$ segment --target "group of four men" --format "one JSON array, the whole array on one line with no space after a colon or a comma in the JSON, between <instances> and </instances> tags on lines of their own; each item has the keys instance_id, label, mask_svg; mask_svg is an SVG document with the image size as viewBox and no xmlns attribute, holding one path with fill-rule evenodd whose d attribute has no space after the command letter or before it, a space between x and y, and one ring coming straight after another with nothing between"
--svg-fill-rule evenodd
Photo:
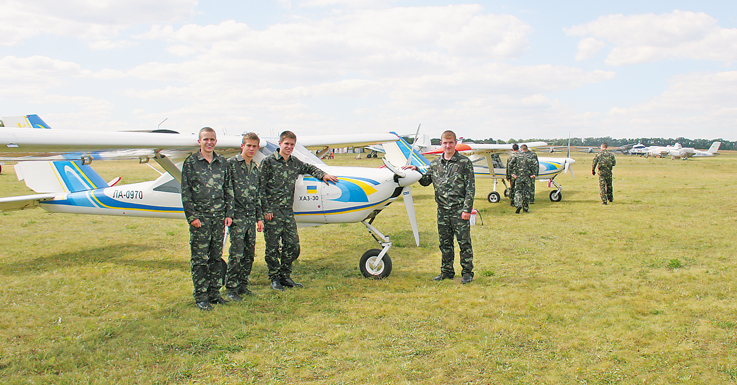
<instances>
[{"instance_id":1,"label":"group of four men","mask_svg":"<svg viewBox=\"0 0 737 385\"><path fill-rule=\"evenodd\" d=\"M217 142L215 130L205 126L199 134L200 151L189 156L182 165L181 197L186 219L190 226L191 270L196 306L203 310L212 310L212 304L227 303L219 291L225 285L229 301L240 301L243 295L254 294L247 288L255 254L256 232L263 231L266 247L265 258L272 289L284 291L284 287L303 287L291 279L292 264L300 254L299 240L293 209L295 182L300 174L309 174L327 183L338 183L338 178L292 156L297 136L289 130L280 134L279 149L265 158L258 166L253 158L258 150L260 139L254 132L243 136L241 152L227 160L213 151ZM455 274L453 267L453 238L458 239L462 269L462 284L470 283L473 278L473 255L470 233L470 219L475 191L475 182L471 160L455 152L456 138L452 130L442 134L443 155L432 162L429 169L419 182L423 185L434 184L436 201L438 205L438 227L442 257L441 274L432 280L452 279ZM228 264L221 257L226 228L230 231L231 244Z\"/></svg>"}]
</instances>

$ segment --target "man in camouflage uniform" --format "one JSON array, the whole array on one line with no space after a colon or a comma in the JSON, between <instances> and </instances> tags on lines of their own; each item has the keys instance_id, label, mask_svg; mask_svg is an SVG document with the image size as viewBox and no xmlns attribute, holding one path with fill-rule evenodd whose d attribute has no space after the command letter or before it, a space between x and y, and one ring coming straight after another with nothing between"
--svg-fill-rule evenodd
<instances>
[{"instance_id":1,"label":"man in camouflage uniform","mask_svg":"<svg viewBox=\"0 0 737 385\"><path fill-rule=\"evenodd\" d=\"M511 160L509 166L512 178L515 180L515 204L517 208L516 213L520 214L520 211L529 212L529 202L531 190L529 185L534 183L539 167L535 159L530 156L527 146L524 144L520 146L521 152L519 156Z\"/></svg>"},{"instance_id":2,"label":"man in camouflage uniform","mask_svg":"<svg viewBox=\"0 0 737 385\"><path fill-rule=\"evenodd\" d=\"M200 151L189 156L184 162L182 168L181 193L182 203L187 221L190 225L191 271L194 289L193 294L197 307L203 310L212 310L211 303L226 303L219 291L222 286L226 271L226 265L222 257L224 227L230 225L231 218L226 217L227 171L226 159L213 151L217 142L215 130L207 126L199 131Z\"/></svg>"},{"instance_id":3,"label":"man in camouflage uniform","mask_svg":"<svg viewBox=\"0 0 737 385\"><path fill-rule=\"evenodd\" d=\"M293 209L295 182L300 174L309 174L326 182L338 183L337 177L327 174L313 165L305 163L291 155L296 144L296 135L290 131L285 131L280 135L279 150L263 159L261 163L260 188L260 194L265 223L264 235L266 246L265 260L267 264L272 289L284 291L284 286L291 287L300 287L304 286L291 280L292 264L298 257L300 253L299 239Z\"/></svg>"},{"instance_id":4,"label":"man in camouflage uniform","mask_svg":"<svg viewBox=\"0 0 737 385\"><path fill-rule=\"evenodd\" d=\"M432 183L435 191L435 199L438 206L437 213L437 222L439 237L439 247L442 257L441 274L431 279L438 281L448 279L452 279L455 275L453 264L454 260L454 245L453 240L455 236L460 249L460 263L462 267L462 283L466 284L471 282L473 278L473 253L470 230L470 220L475 192L475 180L472 162L466 157L457 152L455 148L457 142L455 132L446 130L441 136L441 146L443 154L432 161L428 170L419 181L421 185L426 186ZM416 169L415 165L406 167Z\"/></svg>"},{"instance_id":5,"label":"man in camouflage uniform","mask_svg":"<svg viewBox=\"0 0 737 385\"><path fill-rule=\"evenodd\" d=\"M592 164L592 175L596 175L596 170L598 166L599 176L600 196L604 205L606 205L608 201L613 203L613 196L612 181L613 177L612 173L612 169L616 164L615 156L607 150L608 144L605 142L601 144L601 152L594 157Z\"/></svg>"},{"instance_id":6,"label":"man in camouflage uniform","mask_svg":"<svg viewBox=\"0 0 737 385\"><path fill-rule=\"evenodd\" d=\"M515 185L514 180L511 175L510 163L514 157L519 156L519 147L516 143L512 145L512 152L507 160L506 169L506 178L509 182L510 186L508 192L509 192L510 206L515 206Z\"/></svg>"},{"instance_id":7,"label":"man in camouflage uniform","mask_svg":"<svg viewBox=\"0 0 737 385\"><path fill-rule=\"evenodd\" d=\"M537 154L533 151L529 151L529 147L528 151L524 153L531 158L534 165L533 168L535 169L534 173L536 178L539 171L539 162ZM529 184L529 204L535 204L535 194L536 186L535 179L533 179L532 183ZM528 147L525 144L526 149Z\"/></svg>"},{"instance_id":8,"label":"man in camouflage uniform","mask_svg":"<svg viewBox=\"0 0 737 385\"><path fill-rule=\"evenodd\" d=\"M250 132L243 136L240 153L228 159L228 189L232 198L226 202L227 216L233 219L230 228L230 247L226 287L228 299L235 301L242 301L241 295L255 295L247 287L255 255L256 233L263 231L263 224L259 194L259 168L253 158L259 148L260 139L255 133Z\"/></svg>"}]
</instances>

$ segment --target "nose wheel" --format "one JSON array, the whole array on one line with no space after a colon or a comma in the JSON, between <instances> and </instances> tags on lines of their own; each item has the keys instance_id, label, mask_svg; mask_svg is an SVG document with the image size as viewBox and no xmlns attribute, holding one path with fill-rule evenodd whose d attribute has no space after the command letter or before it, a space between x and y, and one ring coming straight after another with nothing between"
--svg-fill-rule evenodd
<instances>
[{"instance_id":1,"label":"nose wheel","mask_svg":"<svg viewBox=\"0 0 737 385\"><path fill-rule=\"evenodd\" d=\"M381 279L389 276L392 269L392 264L391 259L387 253L392 244L388 237L383 234L366 220L360 222L364 224L371 234L379 243L383 249L370 249L363 254L359 262L359 268L362 274L366 278Z\"/></svg>"}]
</instances>

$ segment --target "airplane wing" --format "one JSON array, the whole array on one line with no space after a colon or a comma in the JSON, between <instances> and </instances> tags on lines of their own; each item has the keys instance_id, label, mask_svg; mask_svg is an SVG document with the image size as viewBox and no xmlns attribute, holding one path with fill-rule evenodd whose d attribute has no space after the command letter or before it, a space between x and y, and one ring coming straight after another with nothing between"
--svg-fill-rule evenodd
<instances>
[{"instance_id":1,"label":"airplane wing","mask_svg":"<svg viewBox=\"0 0 737 385\"><path fill-rule=\"evenodd\" d=\"M398 136L387 133L380 133L378 134L367 134L345 135L333 135L311 136L298 135L298 142L310 150L319 150L328 147L336 148L337 147L363 147L380 143L398 141Z\"/></svg>"},{"instance_id":2,"label":"airplane wing","mask_svg":"<svg viewBox=\"0 0 737 385\"><path fill-rule=\"evenodd\" d=\"M512 150L512 143L506 144L486 144L464 143L460 143L456 145L456 150L465 154L465 155L474 154L482 154L505 153ZM544 142L527 142L518 144L526 144L530 148L535 148L545 146L548 144ZM443 152L441 148L435 150L423 153L424 154L439 154Z\"/></svg>"}]
</instances>

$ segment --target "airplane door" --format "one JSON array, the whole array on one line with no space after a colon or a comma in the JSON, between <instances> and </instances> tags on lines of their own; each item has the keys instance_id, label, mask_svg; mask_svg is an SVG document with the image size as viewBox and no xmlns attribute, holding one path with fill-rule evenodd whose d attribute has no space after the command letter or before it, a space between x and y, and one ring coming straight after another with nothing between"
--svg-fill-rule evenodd
<instances>
[{"instance_id":1,"label":"airplane door","mask_svg":"<svg viewBox=\"0 0 737 385\"><path fill-rule=\"evenodd\" d=\"M305 223L316 223L321 224L325 223L324 207L322 199L323 187L325 184L321 181L311 176L299 175L295 185L295 195L293 208L298 222Z\"/></svg>"}]
</instances>

